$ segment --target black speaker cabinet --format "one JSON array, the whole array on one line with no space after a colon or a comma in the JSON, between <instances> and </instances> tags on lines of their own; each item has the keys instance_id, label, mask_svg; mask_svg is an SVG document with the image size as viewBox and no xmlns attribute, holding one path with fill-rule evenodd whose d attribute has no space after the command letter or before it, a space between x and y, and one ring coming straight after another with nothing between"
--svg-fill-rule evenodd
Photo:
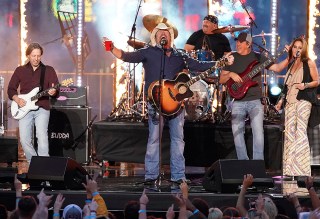
<instances>
[{"instance_id":1,"label":"black speaker cabinet","mask_svg":"<svg viewBox=\"0 0 320 219\"><path fill-rule=\"evenodd\" d=\"M82 183L86 183L86 175L90 176L85 169L78 163L74 160L70 158L62 157L51 157L33 156L31 160L27 177L29 183L31 188L35 189L39 188L62 189L71 189L69 190L78 189L84 189Z\"/></svg>"},{"instance_id":2,"label":"black speaker cabinet","mask_svg":"<svg viewBox=\"0 0 320 219\"><path fill-rule=\"evenodd\" d=\"M203 179L203 186L205 190L213 192L232 193L241 191L239 189L242 184L244 175L248 174L252 174L254 178L253 187L261 191L273 187L273 183L272 179L267 176L265 170L265 165L264 160L218 160L207 170Z\"/></svg>"},{"instance_id":3,"label":"black speaker cabinet","mask_svg":"<svg viewBox=\"0 0 320 219\"><path fill-rule=\"evenodd\" d=\"M49 152L50 156L57 156L70 157L74 159L80 163L84 163L88 161L89 145L89 138L87 126L88 126L91 115L91 108L74 108L70 107L68 108L54 108L50 110L50 118L48 127L49 147Z\"/></svg>"},{"instance_id":4,"label":"black speaker cabinet","mask_svg":"<svg viewBox=\"0 0 320 219\"><path fill-rule=\"evenodd\" d=\"M0 136L0 162L6 163L10 163L17 162L18 160L18 141L17 137L4 136Z\"/></svg>"}]
</instances>

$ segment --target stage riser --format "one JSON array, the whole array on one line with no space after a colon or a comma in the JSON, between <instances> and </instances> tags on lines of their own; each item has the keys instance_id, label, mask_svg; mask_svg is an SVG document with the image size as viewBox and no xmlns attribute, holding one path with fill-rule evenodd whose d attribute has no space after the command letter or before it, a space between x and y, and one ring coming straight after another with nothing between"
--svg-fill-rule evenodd
<instances>
[{"instance_id":1,"label":"stage riser","mask_svg":"<svg viewBox=\"0 0 320 219\"><path fill-rule=\"evenodd\" d=\"M144 158L146 149L148 134L148 128L146 124L142 123L110 122L101 121L94 124L92 128L97 157L99 160L103 160L123 162L144 163ZM209 167L219 159L236 159L236 154L233 139L232 131L230 126L219 126L212 124L186 123L184 129L185 150L184 153L187 166L200 166ZM278 125L264 126L265 144L265 163L267 169L281 170L282 145L282 132ZM169 164L170 141L169 130L165 127L162 140L162 156L163 164ZM248 147L248 151L251 156L252 152L252 136L251 129L248 127L246 131L245 139Z\"/></svg>"}]
</instances>

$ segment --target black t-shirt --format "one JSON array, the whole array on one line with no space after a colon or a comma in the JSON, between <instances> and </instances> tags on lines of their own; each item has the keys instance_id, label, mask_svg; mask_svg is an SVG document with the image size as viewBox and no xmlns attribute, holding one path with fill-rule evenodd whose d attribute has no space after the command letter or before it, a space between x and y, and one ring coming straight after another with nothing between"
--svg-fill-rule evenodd
<instances>
[{"instance_id":1,"label":"black t-shirt","mask_svg":"<svg viewBox=\"0 0 320 219\"><path fill-rule=\"evenodd\" d=\"M240 54L236 52L232 53L234 57L234 62L232 65L226 66L222 70L230 71L235 73L240 74L246 71L248 66L257 59L259 62L253 69L261 64L267 60L268 59L264 55L255 53L256 52L251 51L248 55L240 55ZM252 78L253 81L257 81L259 85L251 87L250 87L245 95L242 99L236 101L247 101L254 100L258 99L262 97L262 85L261 70L256 76Z\"/></svg>"},{"instance_id":2,"label":"black t-shirt","mask_svg":"<svg viewBox=\"0 0 320 219\"><path fill-rule=\"evenodd\" d=\"M231 50L230 44L228 39L225 35L217 33L215 34L205 35L202 29L193 33L189 38L186 43L187 44L196 46L194 50L198 50L202 49L203 44L204 40L205 39L209 48L208 49L214 52L215 56L215 60L220 59L224 54L224 52L230 52Z\"/></svg>"}]
</instances>

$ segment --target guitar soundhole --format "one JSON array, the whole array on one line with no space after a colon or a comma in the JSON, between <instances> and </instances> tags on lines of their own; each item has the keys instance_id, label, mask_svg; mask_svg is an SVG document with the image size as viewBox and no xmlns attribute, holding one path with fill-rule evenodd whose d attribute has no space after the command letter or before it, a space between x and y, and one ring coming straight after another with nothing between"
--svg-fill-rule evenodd
<instances>
[{"instance_id":1,"label":"guitar soundhole","mask_svg":"<svg viewBox=\"0 0 320 219\"><path fill-rule=\"evenodd\" d=\"M182 85L183 86L180 86L178 90L179 92L179 94L183 94L186 93L187 89L186 87Z\"/></svg>"}]
</instances>

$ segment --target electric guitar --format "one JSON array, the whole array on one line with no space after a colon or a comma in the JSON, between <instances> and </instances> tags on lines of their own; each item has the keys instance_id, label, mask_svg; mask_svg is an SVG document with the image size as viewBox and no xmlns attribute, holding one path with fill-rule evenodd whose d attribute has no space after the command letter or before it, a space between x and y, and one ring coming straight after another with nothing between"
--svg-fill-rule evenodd
<instances>
[{"instance_id":1,"label":"electric guitar","mask_svg":"<svg viewBox=\"0 0 320 219\"><path fill-rule=\"evenodd\" d=\"M238 75L242 78L243 82L239 83L235 82L232 78L229 79L226 84L228 91L230 95L231 96L236 99L242 99L245 95L250 87L255 86L259 83L258 82L252 80L260 71L273 62L280 56L286 52L286 50L284 50L275 56L268 59L260 65L256 66L259 62L256 60L250 63L246 70Z\"/></svg>"},{"instance_id":2,"label":"electric guitar","mask_svg":"<svg viewBox=\"0 0 320 219\"><path fill-rule=\"evenodd\" d=\"M161 113L166 116L171 116L177 113L181 108L184 99L189 98L193 96L193 91L190 90L190 86L196 82L207 77L218 68L225 66L228 60L224 57L216 62L215 66L212 67L204 72L201 73L194 78L190 79L189 75L181 71L174 80L162 80L162 84L160 88L159 81L152 82L148 89L148 98L152 105L154 105L158 111L160 110L159 103L160 103L159 98L159 90L161 90Z\"/></svg>"},{"instance_id":3,"label":"electric guitar","mask_svg":"<svg viewBox=\"0 0 320 219\"><path fill-rule=\"evenodd\" d=\"M18 95L18 97L23 99L26 101L26 105L22 107L19 107L17 103L14 101L12 101L11 106L11 113L13 118L19 120L23 118L29 111L36 110L40 107L34 104L39 100L39 98L47 94L49 90L53 88L57 89L61 86L68 86L73 83L73 79L71 77L70 79L66 79L61 82L61 84L58 84L54 86L39 93L40 88L38 87L35 88L27 94L22 94Z\"/></svg>"}]
</instances>

